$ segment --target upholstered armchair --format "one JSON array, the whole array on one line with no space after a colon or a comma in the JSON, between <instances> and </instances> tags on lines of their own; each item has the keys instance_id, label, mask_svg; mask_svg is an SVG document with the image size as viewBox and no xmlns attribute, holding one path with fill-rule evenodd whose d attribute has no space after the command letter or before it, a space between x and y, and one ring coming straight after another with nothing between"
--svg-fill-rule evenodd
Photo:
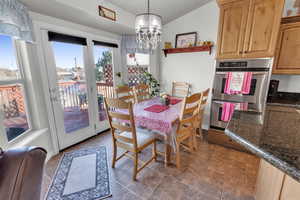
<instances>
[{"instance_id":1,"label":"upholstered armchair","mask_svg":"<svg viewBox=\"0 0 300 200\"><path fill-rule=\"evenodd\" d=\"M21 148L4 151L0 148L0 200L39 200L40 196L41 186L43 174L43 168L47 152L44 149L36 147L25 147Z\"/></svg>"}]
</instances>

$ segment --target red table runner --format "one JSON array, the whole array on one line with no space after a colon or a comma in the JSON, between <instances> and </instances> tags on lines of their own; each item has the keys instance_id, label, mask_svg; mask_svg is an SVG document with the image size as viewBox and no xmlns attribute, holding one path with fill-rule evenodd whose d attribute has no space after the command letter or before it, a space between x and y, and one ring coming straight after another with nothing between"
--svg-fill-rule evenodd
<instances>
[{"instance_id":1,"label":"red table runner","mask_svg":"<svg viewBox=\"0 0 300 200\"><path fill-rule=\"evenodd\" d=\"M154 105L153 105L144 109L146 111L157 113L159 113L164 111L170 108L169 107L169 106L162 105L156 104Z\"/></svg>"}]
</instances>

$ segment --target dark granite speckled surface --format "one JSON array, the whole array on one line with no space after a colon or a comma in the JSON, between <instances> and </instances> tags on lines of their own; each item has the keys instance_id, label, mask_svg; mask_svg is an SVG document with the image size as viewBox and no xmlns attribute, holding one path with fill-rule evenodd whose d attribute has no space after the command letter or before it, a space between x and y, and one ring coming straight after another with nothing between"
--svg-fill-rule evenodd
<instances>
[{"instance_id":1,"label":"dark granite speckled surface","mask_svg":"<svg viewBox=\"0 0 300 200\"><path fill-rule=\"evenodd\" d=\"M300 183L300 106L275 103L273 104L268 103L266 109L265 115L257 113L251 112L235 111L234 115L225 132L231 138L252 152L270 163L292 177Z\"/></svg>"}]
</instances>

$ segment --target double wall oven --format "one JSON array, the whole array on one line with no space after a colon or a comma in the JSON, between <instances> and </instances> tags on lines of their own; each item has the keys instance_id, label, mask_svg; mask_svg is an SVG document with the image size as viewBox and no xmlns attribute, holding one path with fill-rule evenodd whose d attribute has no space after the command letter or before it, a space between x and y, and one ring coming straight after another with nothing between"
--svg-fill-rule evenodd
<instances>
[{"instance_id":1,"label":"double wall oven","mask_svg":"<svg viewBox=\"0 0 300 200\"><path fill-rule=\"evenodd\" d=\"M264 112L265 104L267 96L268 88L271 72L271 68L273 59L269 58L265 58L263 59L240 60L228 61L216 61L216 70L213 88L213 94L211 110L211 114L210 127L216 129L223 130L226 128L227 122L222 121L221 118L223 110L223 104L227 102L235 104L235 109L245 109L245 103L248 111L259 112ZM252 78L250 86L250 92L247 94L227 94L224 92L226 83L227 75L228 72L252 72Z\"/></svg>"}]
</instances>

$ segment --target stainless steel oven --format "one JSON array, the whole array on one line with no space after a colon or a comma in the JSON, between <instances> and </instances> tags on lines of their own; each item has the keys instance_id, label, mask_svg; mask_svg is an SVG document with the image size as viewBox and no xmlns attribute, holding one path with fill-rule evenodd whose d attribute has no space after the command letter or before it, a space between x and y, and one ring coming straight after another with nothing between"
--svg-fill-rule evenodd
<instances>
[{"instance_id":1,"label":"stainless steel oven","mask_svg":"<svg viewBox=\"0 0 300 200\"><path fill-rule=\"evenodd\" d=\"M214 85L213 90L213 99L228 101L241 102L246 102L253 103L262 104L267 94L267 87L264 86L268 84L268 82L269 72L259 71L252 72L252 78L251 82L250 93L245 95L246 94L237 94L233 95L225 94L224 91L226 80L226 72L221 72L217 71L215 77ZM263 109L259 106L256 108L260 110Z\"/></svg>"},{"instance_id":2,"label":"stainless steel oven","mask_svg":"<svg viewBox=\"0 0 300 200\"><path fill-rule=\"evenodd\" d=\"M226 102L224 101L213 100L212 102L211 109L211 121L210 126L211 128L220 129L225 129L228 122L226 122L222 121L223 104ZM247 103L247 108L242 108L241 104L245 104L245 102L241 103L235 102L229 102L235 104L235 109L238 110L244 110L256 112L257 108L256 104L251 103Z\"/></svg>"},{"instance_id":3,"label":"stainless steel oven","mask_svg":"<svg viewBox=\"0 0 300 200\"><path fill-rule=\"evenodd\" d=\"M224 102L228 102L233 103L237 105L240 103L248 103L248 109L255 112L263 112L265 107L271 72L271 67L273 62L273 58L266 58L262 59L237 60L231 61L216 61L216 72L213 87L213 93L211 109L211 119L210 126L213 128L225 129L227 123L221 120L222 111L222 107ZM250 91L248 95L242 94L236 94L230 95L224 93L224 90L226 82L227 72L252 72L252 78L251 82Z\"/></svg>"}]
</instances>

